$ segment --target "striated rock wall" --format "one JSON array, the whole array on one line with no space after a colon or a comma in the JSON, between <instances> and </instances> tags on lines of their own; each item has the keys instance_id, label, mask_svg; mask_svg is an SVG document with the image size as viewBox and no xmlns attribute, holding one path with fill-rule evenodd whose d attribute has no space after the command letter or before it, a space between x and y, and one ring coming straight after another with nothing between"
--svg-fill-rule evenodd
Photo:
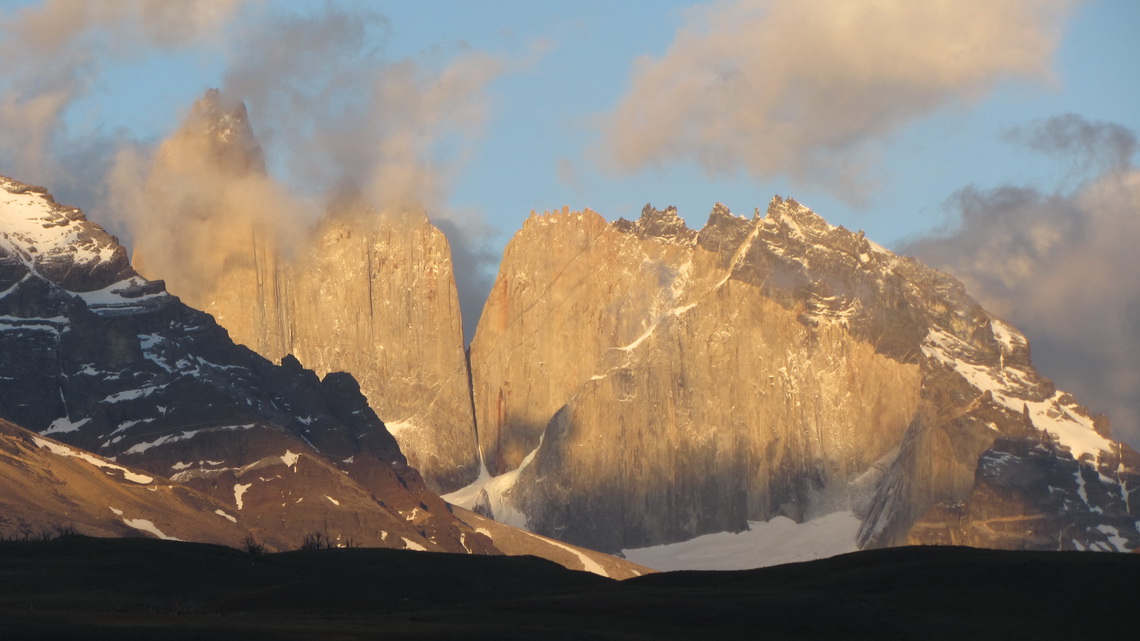
<instances>
[{"instance_id":1,"label":"striated rock wall","mask_svg":"<svg viewBox=\"0 0 1140 641\"><path fill-rule=\"evenodd\" d=\"M642 244L636 237L615 231L596 212L531 215L516 239L507 246L500 272L486 303L470 348L476 416L484 461L493 475L517 468L525 455L536 447L550 417L567 402L580 385L598 371L598 364L611 348L634 342L645 331L654 312L664 312L658 292L676 275L674 266L684 261L685 248L661 243Z\"/></svg>"},{"instance_id":2,"label":"striated rock wall","mask_svg":"<svg viewBox=\"0 0 1140 641\"><path fill-rule=\"evenodd\" d=\"M1102 469L1121 446L1107 439L1107 426L1034 371L1025 337L978 306L956 280L824 220L797 202L775 198L764 217L739 218L718 204L700 232L688 229L673 210L644 209L641 219L608 224L593 212L532 215L510 244L471 348L473 391L484 457L496 478L485 485L477 508L549 536L605 550L678 541L707 532L743 529L747 522L784 515L800 521L835 511L851 511L864 521L857 541L862 548L903 544L940 528L929 516L982 497L979 463L1001 437L1056 444L1084 471ZM1110 481L1118 494L1127 495L1127 481Z\"/></svg>"},{"instance_id":3,"label":"striated rock wall","mask_svg":"<svg viewBox=\"0 0 1140 641\"><path fill-rule=\"evenodd\" d=\"M158 221L140 222L134 261L141 271L162 276L186 302L215 316L236 341L275 361L291 353L320 375L341 370L354 375L372 406L433 489L448 492L477 478L479 465L459 305L447 239L422 213L378 213L346 196L311 228L301 223L265 177L260 152L242 105L227 107L215 92L198 102L183 129L162 145L148 181L147 197Z\"/></svg>"},{"instance_id":4,"label":"striated rock wall","mask_svg":"<svg viewBox=\"0 0 1140 641\"><path fill-rule=\"evenodd\" d=\"M423 215L387 216L349 213L322 218L309 243L288 260L262 239L252 238L246 260L233 266L201 305L228 329L233 339L275 361L290 353L319 374L337 371L352 372L376 413L381 416L413 467L419 469L433 489L444 491L459 488L478 476L479 464L459 306L447 240Z\"/></svg>"},{"instance_id":5,"label":"striated rock wall","mask_svg":"<svg viewBox=\"0 0 1140 641\"><path fill-rule=\"evenodd\" d=\"M509 491L509 499L534 531L605 550L680 540L707 532L744 529L747 520L764 520L782 514L799 520L852 505L856 478L897 447L918 406L920 381L919 366L886 357L833 321L806 326L795 311L760 293L759 287L732 276L754 235L755 224L718 209L701 235L686 228L673 210L647 210L640 221L608 224L592 212L531 216L509 247L471 348L475 400L484 457L493 473L516 468L528 452L538 449Z\"/></svg>"}]
</instances>

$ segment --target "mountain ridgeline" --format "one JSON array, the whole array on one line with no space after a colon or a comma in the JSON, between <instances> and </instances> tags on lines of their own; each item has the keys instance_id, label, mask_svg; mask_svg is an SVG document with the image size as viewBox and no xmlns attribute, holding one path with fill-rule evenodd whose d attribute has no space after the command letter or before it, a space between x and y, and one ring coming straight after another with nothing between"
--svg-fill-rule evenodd
<instances>
[{"instance_id":1,"label":"mountain ridgeline","mask_svg":"<svg viewBox=\"0 0 1140 641\"><path fill-rule=\"evenodd\" d=\"M164 284L138 276L116 240L73 208L58 205L43 189L0 178L0 210L3 227L0 250L0 418L94 454L103 460L168 479L221 502L258 532L285 547L297 545L308 532L333 532L340 542L461 552L496 552L490 540L456 519L440 498L429 491L348 374L330 374L322 380L290 356L277 366L231 340L211 316L189 307L165 291ZM35 524L12 522L5 528L17 531Z\"/></svg>"},{"instance_id":2,"label":"mountain ridgeline","mask_svg":"<svg viewBox=\"0 0 1140 641\"><path fill-rule=\"evenodd\" d=\"M235 343L210 315L187 306L165 290L164 282L147 280L133 270L119 242L75 208L59 205L42 189L0 177L0 478L6 479L0 495L0 538L38 536L55 528L91 535L148 536L241 545L248 542L281 551L309 544L379 547L472 554L534 554L572 568L622 579L647 570L606 555L561 544L452 508L427 487L348 373L336 372L320 377L287 354L278 365Z\"/></svg>"},{"instance_id":3,"label":"mountain ridgeline","mask_svg":"<svg viewBox=\"0 0 1140 641\"><path fill-rule=\"evenodd\" d=\"M195 492L192 502L237 519L209 535L219 542L241 529L254 529L284 548L311 531L337 531L356 543L473 553L509 552L537 544L569 566L632 575L642 570L490 523L485 517L576 545L608 552L672 543L784 516L800 524L840 512L851 516L851 549L930 543L1010 548L1124 551L1140 548L1140 454L1110 438L1108 426L1034 370L1025 336L978 305L957 280L827 221L794 200L777 198L747 219L717 204L702 229L690 229L674 209L645 208L638 220L609 222L593 211L532 214L508 245L467 355L448 242L421 212L374 212L358 195L342 194L302 233L263 212L275 202L245 110L210 93L159 152L144 192L155 218L137 240L136 261L143 273L166 278L190 306L133 270L121 245L74 209L58 205L41 189L4 179L0 273L0 418L100 456L103 463L147 472ZM187 499L165 511L182 515Z\"/></svg>"},{"instance_id":4,"label":"mountain ridgeline","mask_svg":"<svg viewBox=\"0 0 1140 641\"><path fill-rule=\"evenodd\" d=\"M860 548L943 542L1013 548L1126 550L1140 545L1136 522L1139 457L1131 448L1108 439L1107 422L1090 414L1033 369L1025 336L977 305L954 278L881 248L859 234L829 224L796 201L774 198L764 214L746 220L717 205L702 230L690 230L672 209L645 208L639 220L608 223L591 211L532 215L509 245L471 347L472 379L482 455L495 479L475 501L479 509L544 534L608 551L673 542L783 516L801 522L841 510L863 522L856 539Z\"/></svg>"}]
</instances>

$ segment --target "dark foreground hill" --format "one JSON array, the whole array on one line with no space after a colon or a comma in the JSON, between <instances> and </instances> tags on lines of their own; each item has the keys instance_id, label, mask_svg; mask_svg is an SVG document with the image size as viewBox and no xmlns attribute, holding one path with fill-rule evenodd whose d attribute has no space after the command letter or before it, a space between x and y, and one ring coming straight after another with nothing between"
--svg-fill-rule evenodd
<instances>
[{"instance_id":1,"label":"dark foreground hill","mask_svg":"<svg viewBox=\"0 0 1140 641\"><path fill-rule=\"evenodd\" d=\"M69 537L49 542L0 542L0 616L6 638L165 639L335 639L358 638L443 639L688 639L709 638L806 639L1044 639L1091 634L1107 639L1137 629L1135 600L1140 591L1140 555L1078 553L1011 552L943 547L919 547L866 551L824 560L742 572L665 573L619 582L561 567L534 557L490 557L377 549L336 549L255 556L220 546L139 539L96 539Z\"/></svg>"}]
</instances>

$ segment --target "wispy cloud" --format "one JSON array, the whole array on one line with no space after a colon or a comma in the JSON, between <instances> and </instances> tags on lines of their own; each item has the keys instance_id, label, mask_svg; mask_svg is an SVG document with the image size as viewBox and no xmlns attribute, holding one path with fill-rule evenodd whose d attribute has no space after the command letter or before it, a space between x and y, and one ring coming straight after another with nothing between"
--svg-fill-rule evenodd
<instances>
[{"instance_id":1,"label":"wispy cloud","mask_svg":"<svg viewBox=\"0 0 1140 641\"><path fill-rule=\"evenodd\" d=\"M89 93L103 66L114 60L138 59L159 50L173 50L218 41L225 25L233 19L242 3L238 0L204 0L192 3L170 2L163 0L108 0L97 2L81 0L51 0L23 8L6 17L0 29L0 63L5 71L0 82L0 154L5 160L5 170L29 181L53 184L57 190L76 188L87 192L79 183L92 181L91 154L96 154L96 164L110 156L87 144L87 154L77 154L75 146L90 143L69 138L63 115L72 104Z\"/></svg>"},{"instance_id":2,"label":"wispy cloud","mask_svg":"<svg viewBox=\"0 0 1140 641\"><path fill-rule=\"evenodd\" d=\"M504 70L504 61L483 52L465 49L449 55L442 51L427 54L424 58L393 60L383 55L388 23L383 16L364 8L345 9L332 4L313 14L271 16L249 25L238 35L223 93L245 101L257 119L259 138L292 181L326 188L346 182L363 191L370 203L381 208L422 207L439 211L453 172L462 166L468 146L479 137L488 110L485 87Z\"/></svg>"},{"instance_id":3,"label":"wispy cloud","mask_svg":"<svg viewBox=\"0 0 1140 641\"><path fill-rule=\"evenodd\" d=\"M1001 80L1012 77L1049 82L1051 61L1070 2L1062 0L1001 0L959 1L731 0L696 8L662 57L641 59L633 70L631 86L609 118L606 141L617 169L632 171L681 159L695 161L712 174L732 174L742 169L757 178L786 175L803 184L818 185L855 202L865 195L874 142L914 120L946 106L968 104L984 98Z\"/></svg>"},{"instance_id":4,"label":"wispy cloud","mask_svg":"<svg viewBox=\"0 0 1140 641\"><path fill-rule=\"evenodd\" d=\"M451 243L466 262L465 283L480 289L496 262L484 246L490 240L476 211L450 211L446 206L449 187L481 134L488 107L486 86L506 68L500 58L461 46L436 48L413 59L391 59L385 50L390 25L367 5L301 4L296 14L276 11L261 3L218 0L187 3L162 0L51 0L19 11L0 32L0 58L7 72L0 82L0 152L7 174L49 186L60 196L86 206L142 251L153 273L188 294L210 288L234 254L248 248L232 246L233 230L255 227L270 231L285 252L294 247L328 206L346 194L373 211L417 210L446 221ZM117 62L183 48L198 48L223 57L227 64L218 97L224 110L247 104L259 144L257 167L234 168L218 162L217 151L200 135L201 114L193 114L159 145L127 139L121 131L83 137L66 130L67 111L97 87L101 73Z\"/></svg>"}]
</instances>

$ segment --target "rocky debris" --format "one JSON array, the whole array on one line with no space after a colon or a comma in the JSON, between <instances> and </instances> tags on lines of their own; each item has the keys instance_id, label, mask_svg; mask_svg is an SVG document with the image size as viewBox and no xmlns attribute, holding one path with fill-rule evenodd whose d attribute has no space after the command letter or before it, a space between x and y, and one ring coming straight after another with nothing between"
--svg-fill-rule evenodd
<instances>
[{"instance_id":1,"label":"rocky debris","mask_svg":"<svg viewBox=\"0 0 1140 641\"><path fill-rule=\"evenodd\" d=\"M669 543L709 532L741 530L748 521L784 516L800 521L847 509L864 520L858 543L866 547L904 544L916 523L934 507L969 503L978 486L979 459L1002 437L1054 442L1070 449L1075 464L1094 471L1124 447L1106 439L1107 426L1034 371L1024 336L973 302L959 282L910 258L896 256L857 233L832 226L804 205L776 197L763 217L739 218L718 204L701 231L688 230L673 211L646 207L639 221L608 224L592 211L531 216L510 244L471 347L473 390L483 456L493 476L471 504L483 513L561 540L605 550Z\"/></svg>"},{"instance_id":2,"label":"rocky debris","mask_svg":"<svg viewBox=\"0 0 1140 641\"><path fill-rule=\"evenodd\" d=\"M210 252L223 255L224 269L180 269L180 265L163 265L159 273L188 304L212 314L237 342L276 362L291 353L319 375L341 371L353 374L373 409L383 418L409 460L434 491L452 491L474 480L480 472L459 304L447 239L421 212L375 212L349 195L338 199L311 230L286 232L284 222L268 216L230 215L225 189L181 201L170 194L169 184L178 185L197 172L208 172L225 184L264 178L264 165L242 104L226 109L215 92L198 102L183 129L163 146L150 179L155 206L196 222L200 236L228 239L210 246ZM146 273L156 253L192 251L196 235L142 235L136 249L136 264ZM273 209L268 200L245 204L241 209Z\"/></svg>"}]
</instances>

